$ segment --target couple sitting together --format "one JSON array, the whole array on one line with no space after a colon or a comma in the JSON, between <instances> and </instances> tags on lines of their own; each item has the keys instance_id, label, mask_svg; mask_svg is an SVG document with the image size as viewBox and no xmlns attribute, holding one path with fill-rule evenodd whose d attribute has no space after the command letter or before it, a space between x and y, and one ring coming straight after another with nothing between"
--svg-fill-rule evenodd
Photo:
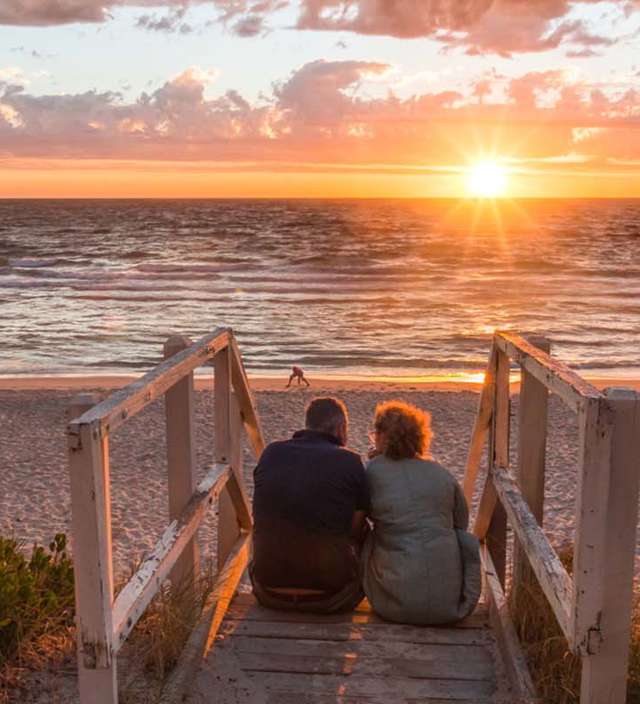
<instances>
[{"instance_id":1,"label":"couple sitting together","mask_svg":"<svg viewBox=\"0 0 640 704\"><path fill-rule=\"evenodd\" d=\"M395 400L376 407L370 459L365 470L359 455L347 449L348 416L345 404L334 398L317 398L306 409L305 429L295 433L290 440L271 443L264 451L255 470L253 559L249 568L255 596L265 608L328 613L352 611L365 596L379 616L392 621L419 624L442 624L454 622L472 613L480 594L480 565L477 539L467 532L468 508L458 483L448 471L430 458L430 415L413 406Z\"/></svg>"}]
</instances>

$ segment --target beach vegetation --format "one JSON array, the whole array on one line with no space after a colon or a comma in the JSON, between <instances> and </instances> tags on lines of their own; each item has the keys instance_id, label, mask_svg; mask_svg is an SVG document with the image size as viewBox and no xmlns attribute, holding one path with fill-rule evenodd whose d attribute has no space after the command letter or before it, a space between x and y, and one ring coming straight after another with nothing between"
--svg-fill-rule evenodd
<instances>
[{"instance_id":1,"label":"beach vegetation","mask_svg":"<svg viewBox=\"0 0 640 704\"><path fill-rule=\"evenodd\" d=\"M75 680L75 609L73 563L67 551L67 537L58 533L47 547L35 545L29 554L18 540L0 536L0 704L12 701L28 686L28 674L51 668L58 669L64 662L66 673ZM119 655L121 701L125 704L141 704L157 700L167 676L173 668L213 589L216 573L213 563L205 564L198 578L174 585L169 580L163 585L135 627ZM116 585L116 594L140 565L139 560L131 565L128 576Z\"/></svg>"},{"instance_id":2,"label":"beach vegetation","mask_svg":"<svg viewBox=\"0 0 640 704\"><path fill-rule=\"evenodd\" d=\"M211 562L205 565L197 578L184 581L175 585L168 581L164 583L136 625L121 651L120 697L123 704L140 704L156 700L167 677L174 667L213 590L216 574L215 566ZM132 565L130 577L138 567Z\"/></svg>"},{"instance_id":3,"label":"beach vegetation","mask_svg":"<svg viewBox=\"0 0 640 704\"><path fill-rule=\"evenodd\" d=\"M519 591L510 591L510 609L519 639L525 653L537 692L542 701L552 704L579 704L580 694L581 662L580 657L572 653L550 605L537 581L533 578L522 585ZM627 704L640 704L640 595L636 595L632 616L630 653L627 688ZM570 575L572 570L573 551L569 548L559 552L559 557Z\"/></svg>"},{"instance_id":4,"label":"beach vegetation","mask_svg":"<svg viewBox=\"0 0 640 704\"><path fill-rule=\"evenodd\" d=\"M72 561L67 552L67 540L64 534L58 533L47 547L34 545L29 555L24 549L24 545L13 538L0 536L0 702L2 696L1 692L20 682L20 674L25 668L40 667L49 661L51 655L55 660L62 652L69 653L73 642L74 605L74 581Z\"/></svg>"},{"instance_id":5,"label":"beach vegetation","mask_svg":"<svg viewBox=\"0 0 640 704\"><path fill-rule=\"evenodd\" d=\"M580 657L572 653L550 605L544 593L535 578L531 574L532 578L521 583L519 589L510 591L509 598L511 613L518 636L529 665L536 689L542 701L552 704L578 704L579 700L581 666ZM572 550L566 549L558 554L569 574L572 568Z\"/></svg>"}]
</instances>

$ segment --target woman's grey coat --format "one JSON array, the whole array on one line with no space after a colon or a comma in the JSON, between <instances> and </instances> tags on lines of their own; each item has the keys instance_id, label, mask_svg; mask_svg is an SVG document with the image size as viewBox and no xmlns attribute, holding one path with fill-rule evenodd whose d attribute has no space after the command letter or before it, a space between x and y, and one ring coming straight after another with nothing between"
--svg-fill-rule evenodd
<instances>
[{"instance_id":1,"label":"woman's grey coat","mask_svg":"<svg viewBox=\"0 0 640 704\"><path fill-rule=\"evenodd\" d=\"M375 526L363 547L363 588L374 610L384 618L398 622L420 624L441 624L454 622L470 614L478 601L481 585L478 539L466 532L468 524L468 508L460 487L452 475L438 463L422 459L394 460L379 455L367 465L367 478L371 494L371 518Z\"/></svg>"}]
</instances>

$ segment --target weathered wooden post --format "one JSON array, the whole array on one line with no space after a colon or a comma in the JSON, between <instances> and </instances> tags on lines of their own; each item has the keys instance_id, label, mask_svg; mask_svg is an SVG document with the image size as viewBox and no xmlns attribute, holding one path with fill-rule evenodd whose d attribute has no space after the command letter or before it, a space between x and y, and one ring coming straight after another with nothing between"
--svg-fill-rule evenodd
<instances>
[{"instance_id":1,"label":"weathered wooden post","mask_svg":"<svg viewBox=\"0 0 640 704\"><path fill-rule=\"evenodd\" d=\"M216 462L233 464L235 458L233 451L237 429L237 424L232 423L232 407L237 413L237 407L232 393L230 348L228 346L215 355L214 362L215 454ZM236 541L239 533L235 510L227 487L219 496L217 555L218 570L222 568L229 553Z\"/></svg>"},{"instance_id":2,"label":"weathered wooden post","mask_svg":"<svg viewBox=\"0 0 640 704\"><path fill-rule=\"evenodd\" d=\"M170 520L178 519L192 496L196 487L196 452L193 371L166 390L165 401L169 510ZM199 557L195 538L186 545L171 571L170 578L173 585L194 585L199 575ZM165 359L170 358L193 344L188 337L176 335L168 338L163 349Z\"/></svg>"},{"instance_id":3,"label":"weathered wooden post","mask_svg":"<svg viewBox=\"0 0 640 704\"><path fill-rule=\"evenodd\" d=\"M603 564L599 571L602 581L602 599L597 643L593 653L584 655L582 661L581 704L623 704L626 700L626 689L632 609L634 564L638 513L638 491L640 468L640 394L630 389L614 388L605 390L606 403L612 412L613 431L611 436L609 489L602 502L606 517L606 533L604 548L599 554ZM582 580L576 587L588 589L592 581ZM599 468L601 472L609 471L609 462L603 462ZM589 520L588 515L583 515L583 520Z\"/></svg>"},{"instance_id":4,"label":"weathered wooden post","mask_svg":"<svg viewBox=\"0 0 640 704\"><path fill-rule=\"evenodd\" d=\"M522 367L519 401L519 423L517 479L523 497L540 526L543 521L547 425L548 411L548 388ZM513 590L516 600L521 586L532 584L535 580L524 552L516 540L514 544L514 555ZM550 353L550 341L544 337L528 336L528 341L546 353Z\"/></svg>"},{"instance_id":5,"label":"weathered wooden post","mask_svg":"<svg viewBox=\"0 0 640 704\"><path fill-rule=\"evenodd\" d=\"M578 410L580 437L580 454L577 475L576 504L576 526L573 565L574 586L571 610L573 625L573 648L583 657L595 655L602 645L601 619L604 600L605 562L609 491L610 486L613 426L613 411L603 396L599 395L584 396ZM593 703L598 700L584 699Z\"/></svg>"},{"instance_id":6,"label":"weathered wooden post","mask_svg":"<svg viewBox=\"0 0 640 704\"><path fill-rule=\"evenodd\" d=\"M479 398L478 409L472 432L465 468L463 483L463 490L469 509L471 509L477 477L480 467L482 454L491 423L495 398L495 379L497 359L497 348L493 343L490 352L484 381Z\"/></svg>"},{"instance_id":7,"label":"weathered wooden post","mask_svg":"<svg viewBox=\"0 0 640 704\"><path fill-rule=\"evenodd\" d=\"M494 412L492 418L492 428L489 447L489 472L493 466L509 467L510 398L509 393L509 380L510 364L508 356L497 349ZM486 537L486 542L495 566L496 572L504 589L506 570L507 525L507 517L503 505L498 501L495 506Z\"/></svg>"},{"instance_id":8,"label":"weathered wooden post","mask_svg":"<svg viewBox=\"0 0 640 704\"><path fill-rule=\"evenodd\" d=\"M100 396L85 394L72 401L69 410L71 423L68 428L68 458L70 475L72 520L72 544L74 567L78 658L78 684L81 704L118 704L116 660L112 646L113 630L112 615L113 587L108 437L101 433L99 424L89 422L77 424L72 422L100 401Z\"/></svg>"}]
</instances>

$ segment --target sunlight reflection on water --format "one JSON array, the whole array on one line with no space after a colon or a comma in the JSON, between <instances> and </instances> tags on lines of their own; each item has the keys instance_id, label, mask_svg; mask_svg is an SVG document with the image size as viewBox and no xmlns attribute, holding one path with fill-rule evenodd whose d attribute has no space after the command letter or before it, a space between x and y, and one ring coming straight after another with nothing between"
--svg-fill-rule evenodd
<instances>
[{"instance_id":1,"label":"sunlight reflection on water","mask_svg":"<svg viewBox=\"0 0 640 704\"><path fill-rule=\"evenodd\" d=\"M555 354L581 370L619 376L637 374L640 312L640 201L537 201L494 205L445 201L0 201L0 299L4 348L0 373L130 373L148 368L160 358L163 339L174 332L196 337L223 323L236 328L251 372L278 372L295 362L322 374L465 378L485 367L489 336L494 328L543 333L552 338Z\"/></svg>"}]
</instances>

